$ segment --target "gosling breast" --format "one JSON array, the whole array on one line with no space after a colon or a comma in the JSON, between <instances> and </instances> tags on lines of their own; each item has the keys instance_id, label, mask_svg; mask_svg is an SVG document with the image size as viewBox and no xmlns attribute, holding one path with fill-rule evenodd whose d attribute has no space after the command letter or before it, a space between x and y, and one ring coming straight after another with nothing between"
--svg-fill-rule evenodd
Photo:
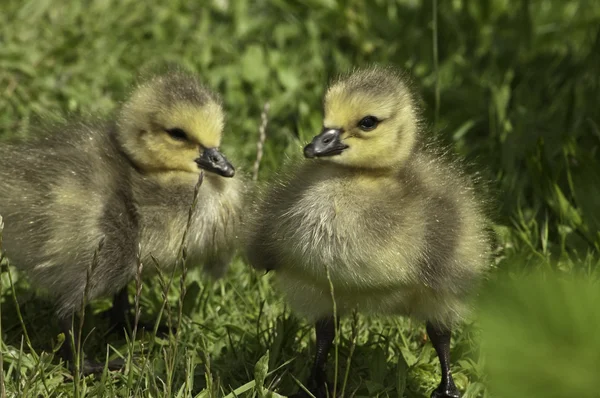
<instances>
[{"instance_id":1,"label":"gosling breast","mask_svg":"<svg viewBox=\"0 0 600 398\"><path fill-rule=\"evenodd\" d=\"M464 317L468 309L463 300L472 290L475 282L488 265L488 244L484 226L483 208L464 176L445 171L451 166L423 152L411 157L404 167L391 175L357 171L338 166L308 162L275 185L261 202L248 250L250 261L257 268L266 267L275 269L278 284L293 308L313 320L332 313L331 282L338 312L343 313L355 308L370 313L411 315L423 319L449 323Z\"/></svg>"}]
</instances>

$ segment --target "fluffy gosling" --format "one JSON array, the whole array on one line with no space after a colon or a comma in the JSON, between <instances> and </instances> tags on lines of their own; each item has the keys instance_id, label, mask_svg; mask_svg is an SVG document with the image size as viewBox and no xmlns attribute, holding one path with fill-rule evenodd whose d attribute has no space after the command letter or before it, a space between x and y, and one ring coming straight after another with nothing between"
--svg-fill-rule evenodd
<instances>
[{"instance_id":1,"label":"fluffy gosling","mask_svg":"<svg viewBox=\"0 0 600 398\"><path fill-rule=\"evenodd\" d=\"M214 276L222 274L233 255L242 198L243 182L234 175L234 168L219 150L224 124L224 115L219 98L192 76L178 71L150 77L138 85L121 108L115 121L89 123L79 122L57 127L43 126L44 134L33 140L0 144L0 213L4 218L4 248L13 265L28 274L33 285L47 291L55 301L62 329L69 337L72 315L81 309L87 272L100 241L104 243L89 281L89 300L115 294L115 302L126 310L128 302L126 286L136 275L139 249L145 272L154 269L153 256L166 272L174 266L186 226L196 184L202 172L204 176L186 242L188 264L204 264ZM86 360L83 371L87 373L101 371L104 365ZM113 321L124 321L125 315L115 308L117 313ZM74 359L67 339L67 359ZM110 368L119 368L119 362L113 362Z\"/></svg>"},{"instance_id":2,"label":"fluffy gosling","mask_svg":"<svg viewBox=\"0 0 600 398\"><path fill-rule=\"evenodd\" d=\"M259 202L254 219L249 228L248 259L255 268L275 270L277 283L294 310L316 322L317 351L308 387L318 398L327 396L325 368L328 353L333 342L335 323L329 278L333 286L338 316L357 308L366 313L409 315L425 322L428 334L440 360L442 375L441 382L431 397L460 397L449 369L451 328L468 313L467 298L488 266L489 240L487 235L483 201L475 194L472 182L457 162L449 160L423 139L416 102L401 74L393 69L375 67L356 71L331 85L325 96L323 130L303 149L306 159L281 178Z\"/></svg>"}]
</instances>

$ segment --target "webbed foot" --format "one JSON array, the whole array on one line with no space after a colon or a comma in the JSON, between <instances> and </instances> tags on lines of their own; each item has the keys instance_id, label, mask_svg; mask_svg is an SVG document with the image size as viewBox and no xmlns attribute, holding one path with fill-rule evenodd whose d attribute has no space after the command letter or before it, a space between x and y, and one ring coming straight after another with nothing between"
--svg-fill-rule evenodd
<instances>
[{"instance_id":1,"label":"webbed foot","mask_svg":"<svg viewBox=\"0 0 600 398\"><path fill-rule=\"evenodd\" d=\"M460 393L456 387L453 382L444 386L440 384L431 394L431 398L461 398Z\"/></svg>"},{"instance_id":2,"label":"webbed foot","mask_svg":"<svg viewBox=\"0 0 600 398\"><path fill-rule=\"evenodd\" d=\"M83 375L98 374L104 373L103 372L106 367L108 371L119 371L123 368L125 364L123 360L119 358L108 362L108 363L103 362L99 362L86 359L84 360L81 372Z\"/></svg>"}]
</instances>

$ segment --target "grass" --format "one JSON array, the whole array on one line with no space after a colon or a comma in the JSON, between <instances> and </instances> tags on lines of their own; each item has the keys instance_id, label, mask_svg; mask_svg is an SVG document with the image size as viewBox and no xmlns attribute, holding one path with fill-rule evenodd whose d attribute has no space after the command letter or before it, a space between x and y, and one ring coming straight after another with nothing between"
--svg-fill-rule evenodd
<instances>
[{"instance_id":1,"label":"grass","mask_svg":"<svg viewBox=\"0 0 600 398\"><path fill-rule=\"evenodd\" d=\"M456 381L467 397L564 396L565 387L579 397L594 396L585 370L596 365L598 312L588 304L599 300L588 284L597 279L600 256L600 113L600 3L594 0L448 1L373 0L218 0L202 2L174 1L148 5L131 0L38 1L5 0L0 23L0 139L27 134L38 118L54 118L62 114L111 114L139 71L161 62L177 62L194 71L223 96L228 115L224 151L241 168L252 174L261 128L268 138L258 149L263 154L259 180L267 180L286 156L298 155L302 143L321 129L320 99L329 78L352 67L373 62L396 64L410 70L420 91L431 131L471 161L472 167L492 181L498 206L495 224L498 240L495 272L481 300L478 322L465 324L455 335L452 352ZM109 301L92 302L83 321L85 352L100 359L136 356L123 372L75 380L55 355L62 340L50 304L29 288L26 278L4 263L0 277L1 328L0 333L0 396L123 396L234 397L292 393L308 374L313 351L311 326L291 315L270 283L271 276L258 275L237 259L224 279L210 282L195 267L169 284L170 275L130 285L130 297L137 296L141 320L154 320L160 312L164 319L181 323L178 336L161 338L139 329L134 342L106 334L108 323L96 315L109 306ZM402 318L370 318L358 315L342 322L338 351L338 390L355 397L426 397L439 379L438 362L431 346L424 341L424 326ZM549 390L529 387L536 377L545 381ZM501 276L509 279L504 289L497 279ZM554 374L540 364L553 363Z\"/></svg>"}]
</instances>

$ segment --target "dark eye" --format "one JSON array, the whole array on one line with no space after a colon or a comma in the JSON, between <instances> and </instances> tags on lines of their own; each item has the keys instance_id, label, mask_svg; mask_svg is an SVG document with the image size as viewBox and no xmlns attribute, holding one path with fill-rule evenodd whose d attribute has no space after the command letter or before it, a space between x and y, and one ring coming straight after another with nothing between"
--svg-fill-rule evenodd
<instances>
[{"instance_id":1,"label":"dark eye","mask_svg":"<svg viewBox=\"0 0 600 398\"><path fill-rule=\"evenodd\" d=\"M379 122L379 121L376 117L372 116L366 116L359 122L358 127L364 131L370 131L376 128Z\"/></svg>"},{"instance_id":2,"label":"dark eye","mask_svg":"<svg viewBox=\"0 0 600 398\"><path fill-rule=\"evenodd\" d=\"M188 137L184 130L183 130L179 128L171 128L173 129L168 129L164 130L169 134L169 136L175 140L180 141L188 141Z\"/></svg>"}]
</instances>

